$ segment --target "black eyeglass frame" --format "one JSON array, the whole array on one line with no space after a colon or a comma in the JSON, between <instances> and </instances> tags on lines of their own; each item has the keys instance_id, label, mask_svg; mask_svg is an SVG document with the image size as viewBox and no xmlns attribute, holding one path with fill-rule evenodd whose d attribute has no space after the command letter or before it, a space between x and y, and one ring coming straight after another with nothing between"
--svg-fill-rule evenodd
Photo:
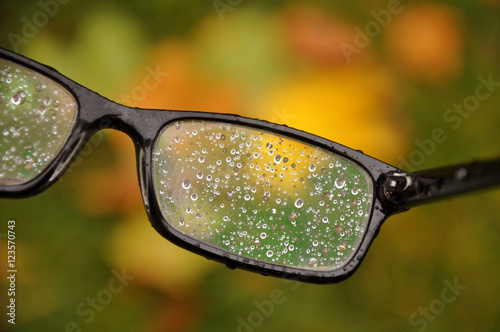
<instances>
[{"instance_id":1,"label":"black eyeglass frame","mask_svg":"<svg viewBox=\"0 0 500 332\"><path fill-rule=\"evenodd\" d=\"M124 132L132 138L136 149L139 182L145 208L152 226L164 237L173 243L181 247L210 259L226 264L229 268L239 268L263 274L313 283L329 283L342 281L352 275L359 266L384 221L392 214L404 211L413 206L461 193L494 185L500 183L500 159L491 161L454 166L414 173L409 173L350 148L329 140L286 126L236 115L190 111L142 109L124 106L111 101L67 78L52 68L7 50L0 48L0 57L42 74L61 85L72 94L78 105L76 121L63 147L51 163L35 178L23 184L0 187L0 198L20 198L32 196L41 192L57 181L89 139L98 131L104 129L114 129ZM362 239L357 249L343 266L333 270L308 270L269 263L241 256L185 235L171 226L163 216L153 187L152 152L159 134L164 127L175 121L194 120L216 121L244 126L267 131L302 141L339 155L361 166L371 178L374 189L370 217ZM458 173L466 176L457 178Z\"/></svg>"}]
</instances>

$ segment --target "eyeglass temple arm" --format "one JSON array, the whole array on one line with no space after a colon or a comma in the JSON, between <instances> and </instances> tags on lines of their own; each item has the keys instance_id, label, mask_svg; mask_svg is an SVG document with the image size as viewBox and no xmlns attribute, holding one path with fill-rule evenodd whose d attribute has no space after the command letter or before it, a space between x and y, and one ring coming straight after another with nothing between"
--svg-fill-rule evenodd
<instances>
[{"instance_id":1,"label":"eyeglass temple arm","mask_svg":"<svg viewBox=\"0 0 500 332\"><path fill-rule=\"evenodd\" d=\"M433 202L464 193L494 186L500 184L500 159L496 159L485 161L477 161L467 164L462 164L419 171L411 173L397 172L391 172L381 179L381 186L382 194L389 206L397 212L406 210L412 207Z\"/></svg>"}]
</instances>

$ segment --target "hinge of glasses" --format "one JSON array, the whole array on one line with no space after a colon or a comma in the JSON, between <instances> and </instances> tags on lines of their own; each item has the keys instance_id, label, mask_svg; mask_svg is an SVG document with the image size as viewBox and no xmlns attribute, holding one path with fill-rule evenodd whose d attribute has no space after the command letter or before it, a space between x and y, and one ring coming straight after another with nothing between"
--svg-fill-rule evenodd
<instances>
[{"instance_id":1,"label":"hinge of glasses","mask_svg":"<svg viewBox=\"0 0 500 332\"><path fill-rule=\"evenodd\" d=\"M382 181L381 186L381 193L384 199L389 205L392 210L399 212L408 210L408 207L404 205L408 198L411 197L414 191L415 187L415 180L413 175L407 173L401 172L391 172L386 175Z\"/></svg>"}]
</instances>

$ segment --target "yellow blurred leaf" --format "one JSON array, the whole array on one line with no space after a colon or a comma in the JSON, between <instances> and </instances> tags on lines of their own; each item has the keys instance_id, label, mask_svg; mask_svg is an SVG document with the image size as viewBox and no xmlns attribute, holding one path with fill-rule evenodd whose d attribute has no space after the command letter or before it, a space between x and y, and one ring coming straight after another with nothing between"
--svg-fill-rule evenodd
<instances>
[{"instance_id":1,"label":"yellow blurred leaf","mask_svg":"<svg viewBox=\"0 0 500 332\"><path fill-rule=\"evenodd\" d=\"M175 246L156 232L148 221L144 213L139 213L119 222L113 232L109 245L109 258L114 266L118 268L126 267L127 271L130 275L136 276L138 281L148 286L159 290L167 294L183 297L190 294L216 264L200 256Z\"/></svg>"}]
</instances>

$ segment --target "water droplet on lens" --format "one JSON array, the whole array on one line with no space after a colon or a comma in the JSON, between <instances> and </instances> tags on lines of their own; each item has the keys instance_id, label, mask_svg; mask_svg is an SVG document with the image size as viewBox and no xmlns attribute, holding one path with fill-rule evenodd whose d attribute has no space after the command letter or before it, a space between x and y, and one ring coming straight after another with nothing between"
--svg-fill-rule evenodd
<instances>
[{"instance_id":1,"label":"water droplet on lens","mask_svg":"<svg viewBox=\"0 0 500 332\"><path fill-rule=\"evenodd\" d=\"M346 177L344 173L342 172L341 172L335 182L335 186L339 189L343 188L345 184L346 180Z\"/></svg>"},{"instance_id":2,"label":"water droplet on lens","mask_svg":"<svg viewBox=\"0 0 500 332\"><path fill-rule=\"evenodd\" d=\"M34 165L32 161L33 160L27 160L25 163L24 169L26 170L30 170L33 169Z\"/></svg>"},{"instance_id":3,"label":"water droplet on lens","mask_svg":"<svg viewBox=\"0 0 500 332\"><path fill-rule=\"evenodd\" d=\"M185 179L182 183L182 188L185 189L189 189L191 187L191 183L190 181L186 179L186 181Z\"/></svg>"},{"instance_id":4,"label":"water droplet on lens","mask_svg":"<svg viewBox=\"0 0 500 332\"><path fill-rule=\"evenodd\" d=\"M19 91L11 98L11 102L16 105L20 105L24 103L26 98L26 93L23 91Z\"/></svg>"},{"instance_id":5,"label":"water droplet on lens","mask_svg":"<svg viewBox=\"0 0 500 332\"><path fill-rule=\"evenodd\" d=\"M297 219L298 213L297 211L292 211L288 217L288 220L293 222Z\"/></svg>"},{"instance_id":6,"label":"water droplet on lens","mask_svg":"<svg viewBox=\"0 0 500 332\"><path fill-rule=\"evenodd\" d=\"M297 199L295 202L295 207L300 208L303 206L304 202L302 199Z\"/></svg>"}]
</instances>

